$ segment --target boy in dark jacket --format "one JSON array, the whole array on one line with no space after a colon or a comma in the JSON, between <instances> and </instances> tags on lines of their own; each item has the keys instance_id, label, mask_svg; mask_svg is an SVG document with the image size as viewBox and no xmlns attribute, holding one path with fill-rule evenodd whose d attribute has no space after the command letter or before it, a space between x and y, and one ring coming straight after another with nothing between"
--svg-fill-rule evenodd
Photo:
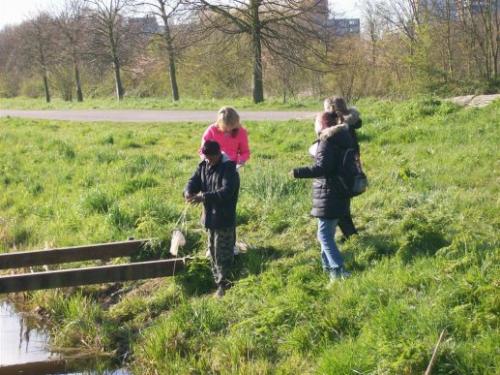
<instances>
[{"instance_id":1,"label":"boy in dark jacket","mask_svg":"<svg viewBox=\"0 0 500 375\"><path fill-rule=\"evenodd\" d=\"M217 287L216 297L222 297L229 286L228 276L233 260L233 249L235 241L236 211L240 182L239 175L236 170L236 164L221 152L219 143L212 141L206 141L201 149L204 159L188 182L184 190L184 195L187 202L194 203L203 203L204 208L202 221L208 233L208 248L210 252L212 261L212 269Z\"/></svg>"}]
</instances>

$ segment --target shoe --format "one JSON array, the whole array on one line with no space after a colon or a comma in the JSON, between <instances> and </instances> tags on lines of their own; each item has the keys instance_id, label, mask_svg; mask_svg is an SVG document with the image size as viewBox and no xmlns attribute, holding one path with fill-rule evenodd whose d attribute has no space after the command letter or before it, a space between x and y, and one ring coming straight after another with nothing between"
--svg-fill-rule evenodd
<instances>
[{"instance_id":1,"label":"shoe","mask_svg":"<svg viewBox=\"0 0 500 375\"><path fill-rule=\"evenodd\" d=\"M343 280L351 276L351 273L345 271L343 267L341 267L333 270L330 274L330 280L332 281L339 280Z\"/></svg>"},{"instance_id":2,"label":"shoe","mask_svg":"<svg viewBox=\"0 0 500 375\"><path fill-rule=\"evenodd\" d=\"M223 297L225 295L225 291L223 287L221 286L220 285L217 289L216 294L215 292L215 297L219 299Z\"/></svg>"},{"instance_id":3,"label":"shoe","mask_svg":"<svg viewBox=\"0 0 500 375\"><path fill-rule=\"evenodd\" d=\"M233 249L233 254L235 255L239 255L240 251L239 253L239 248L235 245Z\"/></svg>"},{"instance_id":4,"label":"shoe","mask_svg":"<svg viewBox=\"0 0 500 375\"><path fill-rule=\"evenodd\" d=\"M211 258L211 255L210 250L207 250L205 254L206 259L207 258Z\"/></svg>"}]
</instances>

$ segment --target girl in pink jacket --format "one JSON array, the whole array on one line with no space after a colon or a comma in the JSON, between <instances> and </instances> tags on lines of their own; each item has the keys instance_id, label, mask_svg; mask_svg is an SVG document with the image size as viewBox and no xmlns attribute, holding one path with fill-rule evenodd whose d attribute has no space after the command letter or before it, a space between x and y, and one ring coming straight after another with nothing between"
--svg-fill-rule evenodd
<instances>
[{"instance_id":1,"label":"girl in pink jacket","mask_svg":"<svg viewBox=\"0 0 500 375\"><path fill-rule=\"evenodd\" d=\"M221 149L231 160L235 162L238 168L242 166L250 157L250 152L248 142L248 134L246 129L241 125L239 116L235 109L231 107L222 107L218 112L217 121L206 129L202 137L201 146L208 140L215 141L219 143ZM200 147L200 156L203 157Z\"/></svg>"}]
</instances>

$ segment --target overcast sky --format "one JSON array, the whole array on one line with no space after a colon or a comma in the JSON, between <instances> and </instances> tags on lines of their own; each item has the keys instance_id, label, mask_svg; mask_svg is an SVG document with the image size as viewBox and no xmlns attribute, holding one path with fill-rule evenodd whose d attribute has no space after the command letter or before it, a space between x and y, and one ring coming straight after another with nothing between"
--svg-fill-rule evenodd
<instances>
[{"instance_id":1,"label":"overcast sky","mask_svg":"<svg viewBox=\"0 0 500 375\"><path fill-rule=\"evenodd\" d=\"M28 18L39 10L51 10L60 6L65 0L0 0L0 29L7 25L17 24ZM360 17L360 12L356 10L355 4L358 0L330 0L330 4L334 7L336 13L342 12L344 17Z\"/></svg>"}]
</instances>

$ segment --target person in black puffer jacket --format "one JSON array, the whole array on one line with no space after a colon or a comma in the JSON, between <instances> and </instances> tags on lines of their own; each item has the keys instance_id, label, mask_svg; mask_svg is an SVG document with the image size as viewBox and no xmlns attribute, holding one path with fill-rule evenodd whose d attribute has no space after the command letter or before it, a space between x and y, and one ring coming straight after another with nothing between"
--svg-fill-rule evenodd
<instances>
[{"instance_id":1,"label":"person in black puffer jacket","mask_svg":"<svg viewBox=\"0 0 500 375\"><path fill-rule=\"evenodd\" d=\"M318 237L321 247L321 257L324 270L328 272L331 280L347 277L349 273L344 270L342 257L335 242L335 230L340 218L348 216L350 211L350 199L342 195L339 183L335 176L341 168L342 156L345 149L353 147L353 141L345 124L337 125L337 116L335 112L324 112L321 116L321 125L317 149L315 155L315 164L311 166L293 169L294 178L314 178L312 190L313 200L312 216L318 218Z\"/></svg>"},{"instance_id":2,"label":"person in black puffer jacket","mask_svg":"<svg viewBox=\"0 0 500 375\"><path fill-rule=\"evenodd\" d=\"M228 277L233 260L233 250L236 232L236 209L240 184L239 175L236 170L236 164L221 152L219 143L215 141L206 141L201 149L204 159L188 182L184 190L184 195L187 202L194 203L203 203L204 208L202 220L208 234L208 246L212 261L212 269L217 287L216 297L222 297L225 291L230 285Z\"/></svg>"},{"instance_id":3,"label":"person in black puffer jacket","mask_svg":"<svg viewBox=\"0 0 500 375\"><path fill-rule=\"evenodd\" d=\"M343 123L348 127L349 133L354 143L354 149L356 150L357 158L360 159L360 148L356 132L356 130L362 128L362 120L357 109L353 107L347 107L347 103L343 97L333 97L325 99L324 104L325 112L335 112L338 117L337 123ZM339 223L338 224L343 234L345 239L347 239L354 235L358 234L358 232L353 221L351 214L350 215L339 219Z\"/></svg>"}]
</instances>

